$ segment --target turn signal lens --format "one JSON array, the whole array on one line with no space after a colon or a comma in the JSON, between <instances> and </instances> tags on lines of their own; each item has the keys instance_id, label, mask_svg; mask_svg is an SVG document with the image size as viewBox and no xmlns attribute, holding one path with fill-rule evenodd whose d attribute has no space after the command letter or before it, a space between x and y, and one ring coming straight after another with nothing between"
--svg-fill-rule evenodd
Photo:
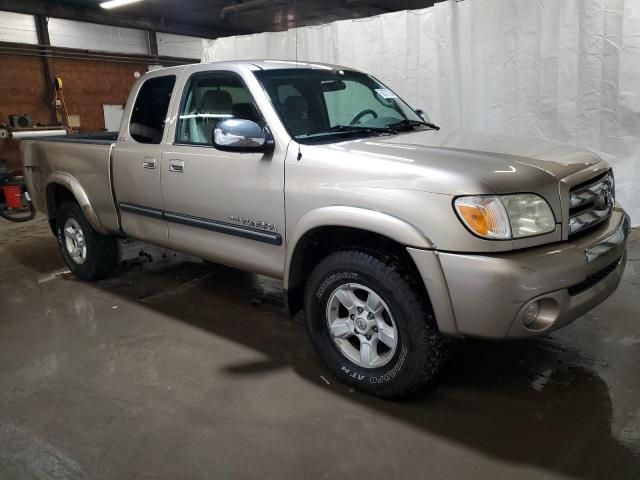
<instances>
[{"instance_id":1,"label":"turn signal lens","mask_svg":"<svg viewBox=\"0 0 640 480\"><path fill-rule=\"evenodd\" d=\"M475 234L483 238L503 240L511 238L511 232L509 220L507 213L501 201L495 196L470 196L457 198L454 203L456 211L465 225Z\"/></svg>"},{"instance_id":2,"label":"turn signal lens","mask_svg":"<svg viewBox=\"0 0 640 480\"><path fill-rule=\"evenodd\" d=\"M548 203L539 195L528 193L521 194L469 196L457 198L454 203L455 208L462 222L475 234L483 238L500 240L521 238L550 233L554 231L556 227L554 215Z\"/></svg>"}]
</instances>

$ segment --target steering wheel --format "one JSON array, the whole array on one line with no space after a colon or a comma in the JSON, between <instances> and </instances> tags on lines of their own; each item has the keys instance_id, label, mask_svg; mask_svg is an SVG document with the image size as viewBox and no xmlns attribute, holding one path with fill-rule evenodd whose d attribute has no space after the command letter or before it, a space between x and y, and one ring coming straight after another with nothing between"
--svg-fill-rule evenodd
<instances>
[{"instance_id":1,"label":"steering wheel","mask_svg":"<svg viewBox=\"0 0 640 480\"><path fill-rule=\"evenodd\" d=\"M353 125L357 123L361 120L361 118L367 115L372 115L374 119L375 118L378 118L378 114L373 110L369 109L365 109L356 115L350 123L350 125Z\"/></svg>"}]
</instances>

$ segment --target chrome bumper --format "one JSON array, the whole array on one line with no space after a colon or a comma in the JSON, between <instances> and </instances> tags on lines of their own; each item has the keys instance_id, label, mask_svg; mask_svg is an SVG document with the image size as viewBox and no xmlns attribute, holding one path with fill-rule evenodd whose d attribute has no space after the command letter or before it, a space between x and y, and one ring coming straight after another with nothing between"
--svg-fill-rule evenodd
<instances>
[{"instance_id":1,"label":"chrome bumper","mask_svg":"<svg viewBox=\"0 0 640 480\"><path fill-rule=\"evenodd\" d=\"M624 272L626 257L626 240L630 230L629 216L617 206L608 220L592 232L568 241L505 254L489 255L461 254L408 249L423 278L441 331L446 334L493 338L523 338L549 332L566 325L590 310L610 296L616 289ZM537 320L527 326L524 321L524 312L527 306L535 301L539 302L540 310Z\"/></svg>"}]
</instances>

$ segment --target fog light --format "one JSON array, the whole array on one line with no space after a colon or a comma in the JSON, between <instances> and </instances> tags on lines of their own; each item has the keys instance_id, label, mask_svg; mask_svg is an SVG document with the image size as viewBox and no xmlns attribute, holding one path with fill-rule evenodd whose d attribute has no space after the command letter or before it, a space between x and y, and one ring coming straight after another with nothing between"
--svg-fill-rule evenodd
<instances>
[{"instance_id":1,"label":"fog light","mask_svg":"<svg viewBox=\"0 0 640 480\"><path fill-rule=\"evenodd\" d=\"M524 309L522 318L525 326L530 327L534 323L538 316L540 309L539 301L535 301L531 303Z\"/></svg>"}]
</instances>

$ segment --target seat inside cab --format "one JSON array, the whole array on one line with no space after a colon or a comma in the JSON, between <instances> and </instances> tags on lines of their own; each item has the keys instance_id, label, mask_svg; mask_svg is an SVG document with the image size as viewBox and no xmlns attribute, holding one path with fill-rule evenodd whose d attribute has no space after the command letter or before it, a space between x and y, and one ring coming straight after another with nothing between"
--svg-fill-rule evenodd
<instances>
[{"instance_id":1,"label":"seat inside cab","mask_svg":"<svg viewBox=\"0 0 640 480\"><path fill-rule=\"evenodd\" d=\"M212 138L214 129L219 121L229 118L237 118L251 120L261 124L261 119L249 93L239 79L231 75L212 74L205 76L196 77L188 85L179 118L177 140L182 143L205 145L213 145Z\"/></svg>"}]
</instances>

